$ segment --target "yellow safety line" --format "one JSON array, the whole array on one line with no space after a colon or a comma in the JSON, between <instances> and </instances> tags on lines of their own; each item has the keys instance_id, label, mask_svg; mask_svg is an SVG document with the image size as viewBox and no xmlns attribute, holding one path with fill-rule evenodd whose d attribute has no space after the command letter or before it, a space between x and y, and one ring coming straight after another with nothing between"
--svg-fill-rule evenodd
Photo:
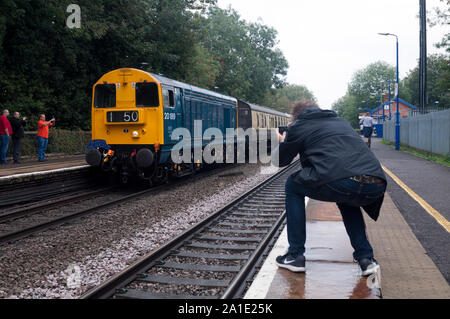
<instances>
[{"instance_id":1,"label":"yellow safety line","mask_svg":"<svg viewBox=\"0 0 450 319\"><path fill-rule=\"evenodd\" d=\"M69 161L65 162L61 162L51 163L41 164L29 166L23 166L15 167L4 169L0 169L0 172L4 172L9 171L22 169L29 168L33 168L46 167L54 165L69 164L73 163L77 163L84 160L81 159L79 160Z\"/></svg>"},{"instance_id":2,"label":"yellow safety line","mask_svg":"<svg viewBox=\"0 0 450 319\"><path fill-rule=\"evenodd\" d=\"M449 221L447 221L445 217L440 214L440 213L424 200L410 188L406 185L395 175L388 169L386 167L382 166L385 172L401 187L416 201L424 208L426 212L436 219L437 222L448 232L450 232L450 225Z\"/></svg>"}]
</instances>

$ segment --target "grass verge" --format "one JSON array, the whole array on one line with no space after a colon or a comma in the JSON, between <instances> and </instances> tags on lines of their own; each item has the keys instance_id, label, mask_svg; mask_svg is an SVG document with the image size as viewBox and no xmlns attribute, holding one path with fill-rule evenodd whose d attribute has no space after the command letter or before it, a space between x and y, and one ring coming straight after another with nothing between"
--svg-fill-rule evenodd
<instances>
[{"instance_id":1,"label":"grass verge","mask_svg":"<svg viewBox=\"0 0 450 319\"><path fill-rule=\"evenodd\" d=\"M410 147L402 145L401 144L400 149L400 150L411 154L415 156L423 158L437 163L445 166L450 167L450 156L441 156L433 154ZM383 139L379 143L393 147L395 147L395 143Z\"/></svg>"}]
</instances>

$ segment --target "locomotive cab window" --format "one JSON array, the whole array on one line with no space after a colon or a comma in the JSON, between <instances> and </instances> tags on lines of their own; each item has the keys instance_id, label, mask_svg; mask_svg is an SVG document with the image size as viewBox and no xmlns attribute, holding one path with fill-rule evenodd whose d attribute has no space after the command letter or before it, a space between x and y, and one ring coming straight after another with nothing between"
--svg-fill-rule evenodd
<instances>
[{"instance_id":1,"label":"locomotive cab window","mask_svg":"<svg viewBox=\"0 0 450 319\"><path fill-rule=\"evenodd\" d=\"M156 83L151 82L149 83L146 82L142 83L136 83L136 106L139 107L159 107L158 87Z\"/></svg>"},{"instance_id":2,"label":"locomotive cab window","mask_svg":"<svg viewBox=\"0 0 450 319\"><path fill-rule=\"evenodd\" d=\"M97 108L115 108L116 106L116 85L114 84L99 84L95 86L94 101L94 107Z\"/></svg>"},{"instance_id":3,"label":"locomotive cab window","mask_svg":"<svg viewBox=\"0 0 450 319\"><path fill-rule=\"evenodd\" d=\"M175 103L174 92L175 91L167 89L163 89L163 97L164 107L168 107L172 108L175 107Z\"/></svg>"}]
</instances>

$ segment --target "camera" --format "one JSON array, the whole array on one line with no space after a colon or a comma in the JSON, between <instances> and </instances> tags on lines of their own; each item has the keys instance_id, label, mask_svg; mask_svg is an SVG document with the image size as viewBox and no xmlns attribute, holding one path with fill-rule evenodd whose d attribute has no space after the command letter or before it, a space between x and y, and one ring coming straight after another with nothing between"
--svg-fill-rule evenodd
<instances>
[{"instance_id":1,"label":"camera","mask_svg":"<svg viewBox=\"0 0 450 319\"><path fill-rule=\"evenodd\" d=\"M286 132L288 131L288 126L281 126L277 128L279 129L278 130L281 135L282 135Z\"/></svg>"}]
</instances>

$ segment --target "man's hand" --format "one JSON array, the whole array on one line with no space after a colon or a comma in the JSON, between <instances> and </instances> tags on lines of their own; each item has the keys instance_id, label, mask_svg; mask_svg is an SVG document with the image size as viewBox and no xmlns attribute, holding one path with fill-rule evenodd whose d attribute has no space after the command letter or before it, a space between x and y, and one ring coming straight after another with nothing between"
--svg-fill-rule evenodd
<instances>
[{"instance_id":1,"label":"man's hand","mask_svg":"<svg viewBox=\"0 0 450 319\"><path fill-rule=\"evenodd\" d=\"M278 137L279 143L283 143L284 142L286 138L287 132L284 132L283 135L280 134L278 128L276 130Z\"/></svg>"}]
</instances>

